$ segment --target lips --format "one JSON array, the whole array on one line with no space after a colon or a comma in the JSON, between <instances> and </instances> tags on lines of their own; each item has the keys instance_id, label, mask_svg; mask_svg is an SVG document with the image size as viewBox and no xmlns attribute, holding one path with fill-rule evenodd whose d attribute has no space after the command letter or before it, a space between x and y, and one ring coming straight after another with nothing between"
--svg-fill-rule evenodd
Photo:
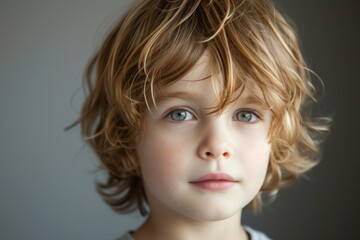
<instances>
[{"instance_id":1,"label":"lips","mask_svg":"<svg viewBox=\"0 0 360 240\"><path fill-rule=\"evenodd\" d=\"M219 174L215 173L211 173L203 176L195 180L190 182L193 185L200 188L213 191L223 191L231 188L239 182L235 180L234 179L234 178L227 174L223 173L219 173Z\"/></svg>"}]
</instances>

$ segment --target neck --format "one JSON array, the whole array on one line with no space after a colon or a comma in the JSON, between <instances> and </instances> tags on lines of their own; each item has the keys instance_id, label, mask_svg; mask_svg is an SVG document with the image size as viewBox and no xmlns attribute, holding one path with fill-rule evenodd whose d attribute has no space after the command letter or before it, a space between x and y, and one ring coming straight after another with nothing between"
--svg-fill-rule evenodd
<instances>
[{"instance_id":1,"label":"neck","mask_svg":"<svg viewBox=\"0 0 360 240\"><path fill-rule=\"evenodd\" d=\"M247 236L240 223L241 213L236 214L229 218L217 221L199 221L186 219L173 216L162 216L156 213L151 213L145 223L133 234L134 240L143 240L154 239L158 240L169 239L177 240L188 239L206 239L210 240L221 239L227 239L246 240Z\"/></svg>"}]
</instances>

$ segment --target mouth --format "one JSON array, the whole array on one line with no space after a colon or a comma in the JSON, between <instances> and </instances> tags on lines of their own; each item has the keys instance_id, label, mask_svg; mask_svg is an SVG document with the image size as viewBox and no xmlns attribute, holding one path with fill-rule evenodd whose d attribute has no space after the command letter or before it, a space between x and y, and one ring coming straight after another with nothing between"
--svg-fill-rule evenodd
<instances>
[{"instance_id":1,"label":"mouth","mask_svg":"<svg viewBox=\"0 0 360 240\"><path fill-rule=\"evenodd\" d=\"M235 180L234 178L227 174L222 173L216 174L218 173L212 173L203 176L193 181L190 181L190 183L197 187L208 190L213 191L223 191L231 188L236 185L239 181Z\"/></svg>"}]
</instances>

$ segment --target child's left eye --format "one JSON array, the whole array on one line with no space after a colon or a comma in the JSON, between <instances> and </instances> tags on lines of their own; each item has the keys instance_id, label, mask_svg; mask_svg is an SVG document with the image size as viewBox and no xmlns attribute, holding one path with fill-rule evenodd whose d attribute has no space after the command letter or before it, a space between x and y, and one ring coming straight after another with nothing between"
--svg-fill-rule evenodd
<instances>
[{"instance_id":1,"label":"child's left eye","mask_svg":"<svg viewBox=\"0 0 360 240\"><path fill-rule=\"evenodd\" d=\"M249 111L241 110L236 113L233 119L233 120L238 121L251 123L256 122L259 118L253 112Z\"/></svg>"}]
</instances>

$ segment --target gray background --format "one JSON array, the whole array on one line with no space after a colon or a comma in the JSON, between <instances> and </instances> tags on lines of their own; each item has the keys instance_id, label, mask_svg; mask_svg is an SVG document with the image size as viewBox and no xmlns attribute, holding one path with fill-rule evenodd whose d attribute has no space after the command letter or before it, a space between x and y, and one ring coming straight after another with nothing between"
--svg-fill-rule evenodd
<instances>
[{"instance_id":1,"label":"gray background","mask_svg":"<svg viewBox=\"0 0 360 240\"><path fill-rule=\"evenodd\" d=\"M89 148L82 143L78 127L65 133L62 129L77 118L83 98L81 87L82 73L85 64L100 42L107 30L128 6L131 0L64 0L60 1L48 0L17 1L0 0L0 235L1 239L113 239L129 229L133 229L143 221L137 213L121 216L114 213L102 201L94 189L97 161ZM292 1L278 0L278 5L297 24L304 52L311 68L320 75L326 86L326 94L322 97L318 110L336 114L332 135L326 145L323 162L309 174L310 180L302 180L292 188L282 191L274 203L266 207L258 217L245 213L244 223L263 230L275 239L360 239L355 219L359 217L359 134L359 67L360 19L357 9L357 1L314 0L296 0Z\"/></svg>"}]
</instances>

